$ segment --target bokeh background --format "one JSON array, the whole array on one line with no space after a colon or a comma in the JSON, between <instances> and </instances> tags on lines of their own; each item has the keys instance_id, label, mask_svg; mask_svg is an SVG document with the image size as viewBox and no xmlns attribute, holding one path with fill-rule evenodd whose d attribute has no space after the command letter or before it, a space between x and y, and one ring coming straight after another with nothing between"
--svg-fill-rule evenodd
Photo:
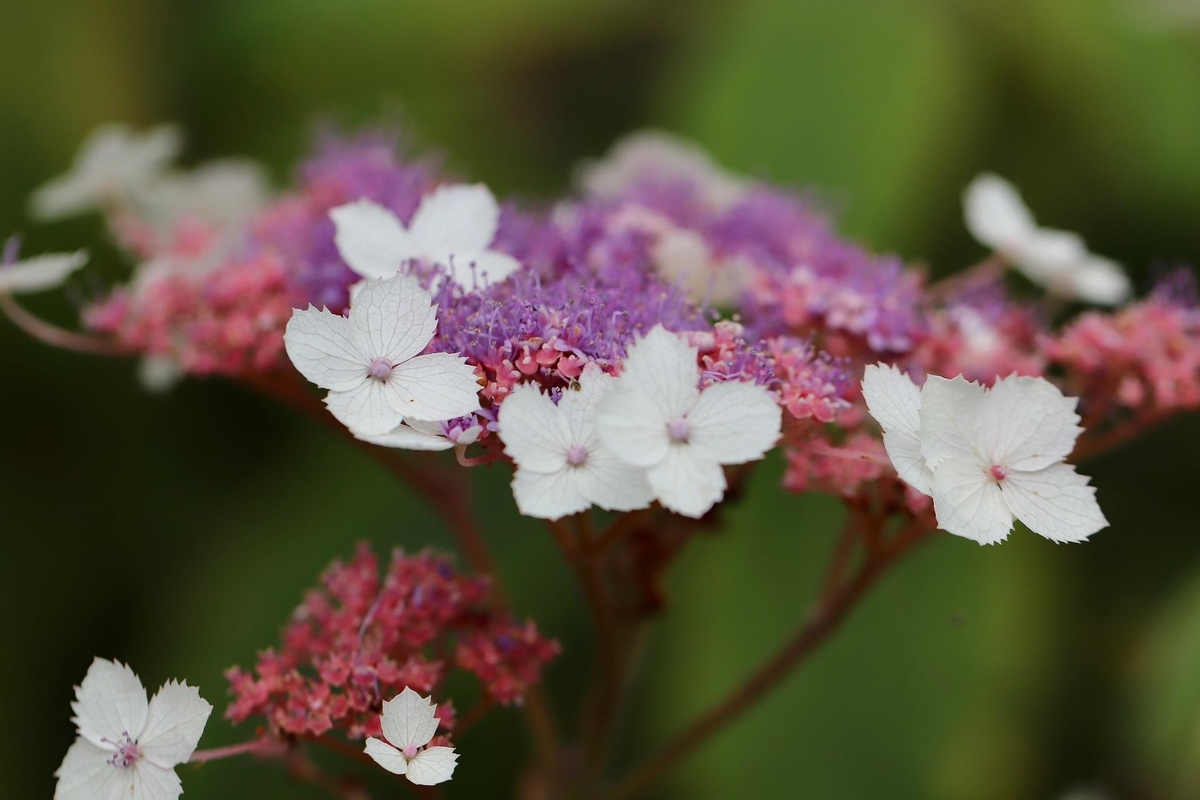
<instances>
[{"instance_id":1,"label":"bokeh background","mask_svg":"<svg viewBox=\"0 0 1200 800\"><path fill-rule=\"evenodd\" d=\"M195 0L48 0L0 3L0 233L25 232L29 252L91 246L99 274L120 278L124 269L94 218L35 228L23 210L30 190L66 167L81 139L99 123L178 121L188 131L190 159L242 153L265 161L281 185L322 119L352 125L402 115L419 146L441 148L457 171L506 192L540 199L564 190L576 159L601 153L620 133L652 124L695 138L729 167L780 182L815 187L849 234L948 274L983 255L962 229L958 193L973 174L991 168L1016 181L1043 222L1083 232L1096 251L1123 260L1139 279L1200 254L1200 11L1192 0L444 0ZM1200 537L1197 532L1200 419L1182 419L1088 466L1113 527L1085 546L1056 546L1026 533L995 549L940 536L889 577L818 657L653 793L660 798L1058 798L1077 791L1109 798L1200 798ZM220 381L188 382L163 398L139 390L132 364L57 352L30 342L0 319L0 604L0 795L16 798L50 797L54 770L72 738L68 701L94 654L129 660L149 685L185 675L218 707L203 741L209 747L248 736L222 722L224 669L276 641L282 621L325 564L363 538L382 546L450 545L436 521L370 461L331 434ZM838 507L822 498L786 496L776 488L781 465L769 461L723 532L693 543L671 580L672 609L658 622L621 738L621 763L665 738L765 656L800 618L838 526ZM478 471L492 542L521 609L563 642L565 654L548 673L549 689L562 707L574 707L590 651L583 606L543 528L517 517L501 471ZM504 797L527 751L516 712L497 712L458 743L463 757L447 797ZM284 785L275 766L244 760L183 769L187 798L318 797L309 788ZM72 319L69 299L37 296L30 305L54 319Z\"/></svg>"}]
</instances>

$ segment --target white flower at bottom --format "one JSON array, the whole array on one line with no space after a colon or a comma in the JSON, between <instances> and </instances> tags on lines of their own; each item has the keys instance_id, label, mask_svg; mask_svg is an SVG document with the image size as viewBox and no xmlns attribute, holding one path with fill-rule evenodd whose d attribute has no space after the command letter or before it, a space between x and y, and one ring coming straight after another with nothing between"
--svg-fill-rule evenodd
<instances>
[{"instance_id":1,"label":"white flower at bottom","mask_svg":"<svg viewBox=\"0 0 1200 800\"><path fill-rule=\"evenodd\" d=\"M79 735L56 772L55 800L82 800L132 798L139 800L176 800L183 791L173 767L188 760L197 745L213 707L199 696L197 688L173 681L166 682L149 702L143 684L127 665L96 658L77 691L72 707Z\"/></svg>"},{"instance_id":2,"label":"white flower at bottom","mask_svg":"<svg viewBox=\"0 0 1200 800\"><path fill-rule=\"evenodd\" d=\"M53 289L64 283L68 277L86 264L88 260L87 251L81 250L71 253L47 254L0 266L0 293L29 293Z\"/></svg>"},{"instance_id":3,"label":"white flower at bottom","mask_svg":"<svg viewBox=\"0 0 1200 800\"><path fill-rule=\"evenodd\" d=\"M697 349L659 325L629 348L618 385L601 398L597 413L597 429L601 442L627 464L646 470L646 477L656 498L667 508L685 516L699 518L723 497L727 483L721 466L759 460L778 440L781 433L781 409L767 390L750 382L729 381L698 390Z\"/></svg>"},{"instance_id":4,"label":"white flower at bottom","mask_svg":"<svg viewBox=\"0 0 1200 800\"><path fill-rule=\"evenodd\" d=\"M456 767L458 755L452 747L426 747L436 733L439 722L435 714L436 706L407 686L401 694L389 701L384 701L381 719L383 738L370 737L366 739L365 752L382 767L392 773L404 775L415 785L434 785L450 780Z\"/></svg>"},{"instance_id":5,"label":"white flower at bottom","mask_svg":"<svg viewBox=\"0 0 1200 800\"><path fill-rule=\"evenodd\" d=\"M595 430L595 408L602 396L617 381L602 372L598 365L590 362L581 374L578 391L566 390L557 404L535 386L527 384L517 386L499 408L499 435L517 468L512 484L516 502L522 514L553 520L588 509L594 504L606 510L626 511L647 507L654 497L642 470L625 463L604 446Z\"/></svg>"}]
</instances>

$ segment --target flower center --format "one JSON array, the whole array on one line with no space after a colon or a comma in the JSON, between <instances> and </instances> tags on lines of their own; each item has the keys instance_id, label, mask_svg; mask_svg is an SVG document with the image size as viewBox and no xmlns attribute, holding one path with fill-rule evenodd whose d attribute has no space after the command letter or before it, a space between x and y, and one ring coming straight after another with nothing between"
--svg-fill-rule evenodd
<instances>
[{"instance_id":1,"label":"flower center","mask_svg":"<svg viewBox=\"0 0 1200 800\"><path fill-rule=\"evenodd\" d=\"M669 436L673 441L681 443L687 443L690 432L690 426L685 418L681 418L667 424L667 428Z\"/></svg>"},{"instance_id":2,"label":"flower center","mask_svg":"<svg viewBox=\"0 0 1200 800\"><path fill-rule=\"evenodd\" d=\"M391 362L387 359L381 357L373 359L368 368L369 374L373 377L382 381L387 379L391 375L393 368Z\"/></svg>"},{"instance_id":3,"label":"flower center","mask_svg":"<svg viewBox=\"0 0 1200 800\"><path fill-rule=\"evenodd\" d=\"M416 745L409 745L404 747L401 752L406 759L410 760L416 757L419 749Z\"/></svg>"},{"instance_id":4,"label":"flower center","mask_svg":"<svg viewBox=\"0 0 1200 800\"><path fill-rule=\"evenodd\" d=\"M577 467L581 466L586 462L588 455L587 448L579 444L573 444L567 452L567 462L572 466Z\"/></svg>"},{"instance_id":5,"label":"flower center","mask_svg":"<svg viewBox=\"0 0 1200 800\"><path fill-rule=\"evenodd\" d=\"M129 768L141 755L137 743L132 739L127 731L123 731L120 738L115 741L102 736L101 741L117 748L117 752L106 761L109 765L119 769Z\"/></svg>"},{"instance_id":6,"label":"flower center","mask_svg":"<svg viewBox=\"0 0 1200 800\"><path fill-rule=\"evenodd\" d=\"M1003 481L1010 471L1006 467L999 465L992 465L989 471L992 477L998 482Z\"/></svg>"}]
</instances>

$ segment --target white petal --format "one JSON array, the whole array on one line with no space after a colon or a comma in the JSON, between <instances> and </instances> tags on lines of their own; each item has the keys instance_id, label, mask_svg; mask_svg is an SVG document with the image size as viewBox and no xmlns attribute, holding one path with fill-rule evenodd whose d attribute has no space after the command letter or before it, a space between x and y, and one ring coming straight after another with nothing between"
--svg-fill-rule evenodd
<instances>
[{"instance_id":1,"label":"white petal","mask_svg":"<svg viewBox=\"0 0 1200 800\"><path fill-rule=\"evenodd\" d=\"M512 256L498 251L490 250L468 256L457 256L444 262L451 266L451 274L454 281L465 288L470 289L489 286L501 282L521 268L521 263Z\"/></svg>"},{"instance_id":2,"label":"white petal","mask_svg":"<svg viewBox=\"0 0 1200 800\"><path fill-rule=\"evenodd\" d=\"M401 222L388 210L366 199L332 209L329 213L335 227L335 242L342 258L356 274L369 279L389 278L400 271L405 261L417 257L411 238Z\"/></svg>"},{"instance_id":3,"label":"white petal","mask_svg":"<svg viewBox=\"0 0 1200 800\"><path fill-rule=\"evenodd\" d=\"M1060 294L1071 295L1071 276L1089 256L1083 238L1072 232L1041 228L1036 230L1025 240L1008 253L1022 272L1034 282L1052 289Z\"/></svg>"},{"instance_id":4,"label":"white petal","mask_svg":"<svg viewBox=\"0 0 1200 800\"><path fill-rule=\"evenodd\" d=\"M983 453L983 444L992 428L992 421L988 415L990 409L983 387L960 376L950 380L936 376L929 376L922 390L920 414L921 453L928 467L936 473L939 465L945 458L975 463L986 469L992 465L991 459Z\"/></svg>"},{"instance_id":5,"label":"white petal","mask_svg":"<svg viewBox=\"0 0 1200 800\"><path fill-rule=\"evenodd\" d=\"M265 205L270 193L268 180L262 166L248 159L228 158L207 162L187 171L180 171L161 177L137 191L137 200L151 219L157 224L165 228L184 218L193 218L221 226L239 225Z\"/></svg>"},{"instance_id":6,"label":"white petal","mask_svg":"<svg viewBox=\"0 0 1200 800\"><path fill-rule=\"evenodd\" d=\"M381 436L391 433L403 420L403 415L393 409L387 397L388 391L384 383L374 379L368 379L354 389L343 392L331 392L324 400L326 407L338 420L355 434L361 436Z\"/></svg>"},{"instance_id":7,"label":"white petal","mask_svg":"<svg viewBox=\"0 0 1200 800\"><path fill-rule=\"evenodd\" d=\"M644 391L625 385L623 380L599 401L595 415L596 434L607 450L626 463L638 467L650 467L664 460L671 445L667 425L654 401Z\"/></svg>"},{"instance_id":8,"label":"white petal","mask_svg":"<svg viewBox=\"0 0 1200 800\"><path fill-rule=\"evenodd\" d=\"M695 458L690 446L677 444L671 446L665 459L659 464L647 470L647 479L658 500L667 508L677 513L694 518L700 518L717 502L723 497L726 481L722 468L715 462Z\"/></svg>"},{"instance_id":9,"label":"white petal","mask_svg":"<svg viewBox=\"0 0 1200 800\"><path fill-rule=\"evenodd\" d=\"M398 275L388 279L368 281L354 297L349 312L349 320L368 340L371 357L387 358L393 365L407 360L419 353L428 345L436 328L436 308L429 293L411 276Z\"/></svg>"},{"instance_id":10,"label":"white petal","mask_svg":"<svg viewBox=\"0 0 1200 800\"><path fill-rule=\"evenodd\" d=\"M458 755L453 748L445 747L430 747L420 752L409 762L407 776L412 783L418 785L435 785L450 780L456 767Z\"/></svg>"},{"instance_id":11,"label":"white petal","mask_svg":"<svg viewBox=\"0 0 1200 800\"><path fill-rule=\"evenodd\" d=\"M1035 221L1014 186L995 174L983 174L973 180L964 193L964 208L967 228L978 241L995 250L1005 250L1029 236L1036 227Z\"/></svg>"},{"instance_id":12,"label":"white petal","mask_svg":"<svg viewBox=\"0 0 1200 800\"><path fill-rule=\"evenodd\" d=\"M57 781L53 800L105 800L121 796L122 790L128 790L133 774L128 770L115 768L106 761L113 756L113 750L100 748L81 736L72 744L55 774Z\"/></svg>"},{"instance_id":13,"label":"white petal","mask_svg":"<svg viewBox=\"0 0 1200 800\"><path fill-rule=\"evenodd\" d=\"M590 444L595 437L595 415L601 399L606 393L618 385L618 380L603 372L599 365L594 362L589 362L580 374L577 385L563 392L557 407L565 416L570 433L571 443Z\"/></svg>"},{"instance_id":14,"label":"white petal","mask_svg":"<svg viewBox=\"0 0 1200 800\"><path fill-rule=\"evenodd\" d=\"M448 263L448 256L473 257L487 249L494 237L498 226L500 209L492 193L483 184L443 186L424 198L410 224L410 230L415 246L423 256L439 263Z\"/></svg>"},{"instance_id":15,"label":"white petal","mask_svg":"<svg viewBox=\"0 0 1200 800\"><path fill-rule=\"evenodd\" d=\"M365 744L364 752L386 770L394 774L406 774L408 762L401 752L384 741L375 737L367 737Z\"/></svg>"},{"instance_id":16,"label":"white petal","mask_svg":"<svg viewBox=\"0 0 1200 800\"><path fill-rule=\"evenodd\" d=\"M394 410L406 417L418 420L441 421L468 415L479 409L479 384L474 370L462 356L444 353L433 353L415 357L395 367L386 382L388 400Z\"/></svg>"},{"instance_id":17,"label":"white petal","mask_svg":"<svg viewBox=\"0 0 1200 800\"><path fill-rule=\"evenodd\" d=\"M137 372L138 381L145 390L154 394L165 394L182 382L185 374L182 368L176 360L168 356L146 356L139 361Z\"/></svg>"},{"instance_id":18,"label":"white petal","mask_svg":"<svg viewBox=\"0 0 1200 800\"><path fill-rule=\"evenodd\" d=\"M989 408L987 418L992 423L983 433L985 438L981 442L985 455L989 455L994 463L1012 470L1032 471L1042 469L1067 457L1073 449L1076 439L1082 431L1078 424L1080 417L1074 412L1078 399L1065 397L1056 386L1043 378L1012 376L999 380L987 393L986 402Z\"/></svg>"},{"instance_id":19,"label":"white petal","mask_svg":"<svg viewBox=\"0 0 1200 800\"><path fill-rule=\"evenodd\" d=\"M862 382L862 391L869 411L882 428L885 449L900 478L924 494L929 495L932 476L921 453L920 433L921 390L909 377L893 365L867 365Z\"/></svg>"},{"instance_id":20,"label":"white petal","mask_svg":"<svg viewBox=\"0 0 1200 800\"><path fill-rule=\"evenodd\" d=\"M553 472L542 472L518 467L512 482L513 493L520 513L526 516L554 520L586 510L593 504L582 490L572 468L564 465L560 470Z\"/></svg>"},{"instance_id":21,"label":"white petal","mask_svg":"<svg viewBox=\"0 0 1200 800\"><path fill-rule=\"evenodd\" d=\"M1081 542L1109 524L1095 499L1095 488L1088 485L1090 479L1077 473L1072 465L1055 464L1045 469L1031 472L1013 471L1000 483L1002 494L1013 515L1033 531L1055 542Z\"/></svg>"},{"instance_id":22,"label":"white petal","mask_svg":"<svg viewBox=\"0 0 1200 800\"><path fill-rule=\"evenodd\" d=\"M641 391L656 406L658 419L665 424L677 420L690 410L698 395L699 369L697 365L697 350L678 335L657 324L649 333L631 346L622 366L621 384Z\"/></svg>"},{"instance_id":23,"label":"white petal","mask_svg":"<svg viewBox=\"0 0 1200 800\"><path fill-rule=\"evenodd\" d=\"M180 780L173 769L165 769L143 759L138 761L129 770L133 775L132 785L129 792L121 797L121 800L176 800L183 793Z\"/></svg>"},{"instance_id":24,"label":"white petal","mask_svg":"<svg viewBox=\"0 0 1200 800\"><path fill-rule=\"evenodd\" d=\"M138 744L147 759L161 767L168 769L187 760L195 750L213 708L211 704L201 698L196 687L174 681L170 681L162 686L150 701L146 726L138 740Z\"/></svg>"},{"instance_id":25,"label":"white petal","mask_svg":"<svg viewBox=\"0 0 1200 800\"><path fill-rule=\"evenodd\" d=\"M128 665L95 658L80 686L76 688L76 700L71 704L75 715L72 720L77 726L79 734L99 747L103 738L117 740L125 733L136 739L145 727L148 705L145 689L139 679Z\"/></svg>"},{"instance_id":26,"label":"white petal","mask_svg":"<svg viewBox=\"0 0 1200 800\"><path fill-rule=\"evenodd\" d=\"M425 451L439 451L451 449L455 446L454 442L440 432L440 428L437 433L418 430L406 423L398 426L388 433L381 435L363 435L355 433L356 438L384 447Z\"/></svg>"},{"instance_id":27,"label":"white petal","mask_svg":"<svg viewBox=\"0 0 1200 800\"><path fill-rule=\"evenodd\" d=\"M518 385L501 404L498 413L499 435L505 447L504 451L520 469L544 473L556 473L566 468L568 451L573 444L583 442L583 437L573 437L566 408L562 404L568 403L568 397L579 393L566 390L558 406L534 385Z\"/></svg>"},{"instance_id":28,"label":"white petal","mask_svg":"<svg viewBox=\"0 0 1200 800\"><path fill-rule=\"evenodd\" d=\"M409 746L421 747L428 743L434 736L439 723L435 714L436 706L430 702L430 698L422 697L408 686L403 691L390 701L384 701L381 718L382 732L389 743L401 750Z\"/></svg>"},{"instance_id":29,"label":"white petal","mask_svg":"<svg viewBox=\"0 0 1200 800\"><path fill-rule=\"evenodd\" d=\"M779 405L766 389L753 383L738 381L728 381L706 387L688 415L689 435L688 443L696 458L724 464L739 464L761 458L780 439L782 414Z\"/></svg>"},{"instance_id":30,"label":"white petal","mask_svg":"<svg viewBox=\"0 0 1200 800\"><path fill-rule=\"evenodd\" d=\"M47 254L30 258L5 266L0 266L0 291L14 294L38 292L55 288L63 284L69 276L87 263L89 255L85 249L71 253Z\"/></svg>"},{"instance_id":31,"label":"white petal","mask_svg":"<svg viewBox=\"0 0 1200 800\"><path fill-rule=\"evenodd\" d=\"M295 309L285 329L285 349L292 363L305 378L323 388L338 391L349 391L359 388L368 378L368 369L372 358L367 337L347 319L323 309L319 311L310 306L307 310Z\"/></svg>"},{"instance_id":32,"label":"white petal","mask_svg":"<svg viewBox=\"0 0 1200 800\"><path fill-rule=\"evenodd\" d=\"M1089 256L1078 268L1072 280L1073 296L1085 302L1101 305L1116 306L1128 300L1132 292L1131 284L1121 265L1111 260L1095 256Z\"/></svg>"},{"instance_id":33,"label":"white petal","mask_svg":"<svg viewBox=\"0 0 1200 800\"><path fill-rule=\"evenodd\" d=\"M932 492L938 526L949 533L971 539L981 544L994 544L1004 540L1012 529L1013 517L997 483L981 465L960 460L946 460L933 471Z\"/></svg>"},{"instance_id":34,"label":"white petal","mask_svg":"<svg viewBox=\"0 0 1200 800\"><path fill-rule=\"evenodd\" d=\"M595 505L610 511L628 511L647 507L654 500L654 493L650 486L644 469L626 464L601 445L590 450L586 462L574 471L574 477L580 492Z\"/></svg>"}]
</instances>

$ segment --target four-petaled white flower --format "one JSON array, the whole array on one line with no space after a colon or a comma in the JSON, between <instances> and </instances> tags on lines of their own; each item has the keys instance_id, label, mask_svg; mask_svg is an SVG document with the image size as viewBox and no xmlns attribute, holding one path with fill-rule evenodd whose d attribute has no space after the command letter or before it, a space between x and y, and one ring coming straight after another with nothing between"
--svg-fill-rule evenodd
<instances>
[{"instance_id":1,"label":"four-petaled white flower","mask_svg":"<svg viewBox=\"0 0 1200 800\"><path fill-rule=\"evenodd\" d=\"M138 134L125 125L111 124L97 129L84 142L69 172L52 180L35 191L30 200L30 212L40 220L53 220L88 211L102 204L139 191L157 179L180 152L182 138L177 128L171 125L162 125Z\"/></svg>"},{"instance_id":2,"label":"four-petaled white flower","mask_svg":"<svg viewBox=\"0 0 1200 800\"><path fill-rule=\"evenodd\" d=\"M967 228L978 241L992 248L1020 269L1029 279L1066 298L1104 305L1117 305L1127 299L1131 291L1129 279L1119 264L1089 252L1082 238L1075 233L1039 227L1015 187L997 175L985 174L976 178L963 194Z\"/></svg>"},{"instance_id":3,"label":"four-petaled white flower","mask_svg":"<svg viewBox=\"0 0 1200 800\"><path fill-rule=\"evenodd\" d=\"M68 277L87 263L89 254L84 250L71 253L45 254L0 266L0 293L10 293L14 294L38 292L56 288L65 282Z\"/></svg>"},{"instance_id":4,"label":"four-petaled white flower","mask_svg":"<svg viewBox=\"0 0 1200 800\"><path fill-rule=\"evenodd\" d=\"M921 390L896 368L868 366L862 386L870 411L885 429L884 446L903 480L933 498L939 528L987 545L1007 539L1015 518L1039 535L1056 542L1080 542L1108 525L1087 478L1065 462L1082 430L1075 409L1077 399L1065 397L1058 388L1045 379L1012 375L997 381L990 390L960 376L950 380L931 375Z\"/></svg>"},{"instance_id":5,"label":"four-petaled white flower","mask_svg":"<svg viewBox=\"0 0 1200 800\"><path fill-rule=\"evenodd\" d=\"M557 404L534 385L519 385L502 403L499 412L499 435L517 468L512 485L518 508L524 515L555 520L590 508L594 504L611 511L626 511L647 507L654 497L643 470L625 463L604 446L595 429L595 412L598 401L617 381L591 362L581 374L577 390L565 390Z\"/></svg>"},{"instance_id":6,"label":"four-petaled white flower","mask_svg":"<svg viewBox=\"0 0 1200 800\"><path fill-rule=\"evenodd\" d=\"M667 509L698 519L723 497L727 483L721 465L739 464L761 458L779 439L781 432L781 409L767 390L751 382L727 381L699 390L697 349L659 325L630 347L619 383L600 400L597 412L597 430L602 443L627 464L644 469L653 494Z\"/></svg>"},{"instance_id":7,"label":"four-petaled white flower","mask_svg":"<svg viewBox=\"0 0 1200 800\"><path fill-rule=\"evenodd\" d=\"M485 185L445 185L424 198L407 228L388 210L365 199L333 209L330 216L336 227L335 240L340 254L353 271L366 279L390 277L408 268L409 262L418 261L443 266L453 281L467 288L500 282L520 268L520 263L510 255L490 249L499 226L500 206Z\"/></svg>"},{"instance_id":8,"label":"four-petaled white flower","mask_svg":"<svg viewBox=\"0 0 1200 800\"><path fill-rule=\"evenodd\" d=\"M455 769L458 755L453 748L441 746L427 747L436 732L439 722L435 714L437 706L407 686L401 694L389 701L384 701L381 719L383 738L370 737L366 739L365 752L381 766L390 772L406 776L411 783L419 785L434 785L450 780Z\"/></svg>"},{"instance_id":9,"label":"four-petaled white flower","mask_svg":"<svg viewBox=\"0 0 1200 800\"><path fill-rule=\"evenodd\" d=\"M312 308L294 311L285 331L285 347L292 362L307 379L330 392L324 401L331 412L354 433L366 436L390 435L405 420L440 421L471 414L479 408L477 379L473 368L459 355L436 353L418 355L429 344L436 327L436 309L429 294L409 276L399 275L386 280L368 281L353 300L347 317Z\"/></svg>"},{"instance_id":10,"label":"four-petaled white flower","mask_svg":"<svg viewBox=\"0 0 1200 800\"><path fill-rule=\"evenodd\" d=\"M148 703L144 685L127 665L96 658L77 691L72 707L79 735L56 772L55 800L84 800L130 798L141 800L176 800L183 791L174 767L188 760L197 745L213 707L199 696L197 689L175 681L166 682Z\"/></svg>"}]
</instances>

